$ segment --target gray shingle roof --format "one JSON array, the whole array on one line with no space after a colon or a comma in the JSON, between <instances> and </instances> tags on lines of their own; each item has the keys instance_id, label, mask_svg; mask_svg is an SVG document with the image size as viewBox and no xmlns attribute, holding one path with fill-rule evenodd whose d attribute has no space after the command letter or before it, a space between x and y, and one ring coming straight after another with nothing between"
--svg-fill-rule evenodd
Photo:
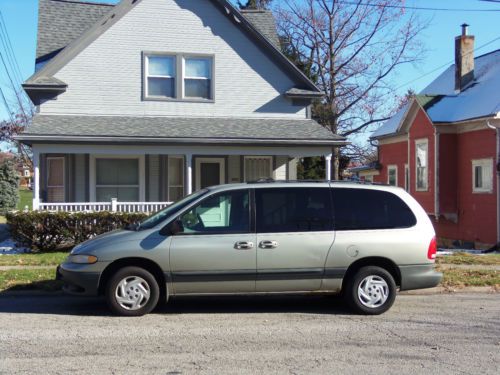
<instances>
[{"instance_id":1,"label":"gray shingle roof","mask_svg":"<svg viewBox=\"0 0 500 375\"><path fill-rule=\"evenodd\" d=\"M38 59L42 57L59 51L82 34L113 8L113 4L94 3L85 1L69 0L39 0L38 35L36 57Z\"/></svg>"},{"instance_id":2,"label":"gray shingle roof","mask_svg":"<svg viewBox=\"0 0 500 375\"><path fill-rule=\"evenodd\" d=\"M38 36L36 56L37 59L56 52L67 46L71 42L82 34L112 9L115 4L97 3L88 1L70 0L39 0ZM275 22L272 12L264 10L243 10L242 13L257 29L279 49L280 45Z\"/></svg>"},{"instance_id":3,"label":"gray shingle roof","mask_svg":"<svg viewBox=\"0 0 500 375\"><path fill-rule=\"evenodd\" d=\"M233 143L238 140L246 143L270 141L268 143L287 143L328 144L343 143L345 138L335 135L313 120L262 119L234 118L202 118L168 117L131 117L109 116L73 116L51 115L36 115L30 127L17 138L21 140L33 140L41 136L50 137L54 139L91 137L112 139L118 137L140 142L141 138L148 138L160 142L174 142L189 138L192 142Z\"/></svg>"},{"instance_id":4,"label":"gray shingle roof","mask_svg":"<svg viewBox=\"0 0 500 375\"><path fill-rule=\"evenodd\" d=\"M281 49L279 38L277 32L275 21L274 17L271 11L265 10L252 10L241 10L241 14L243 14L247 20L248 20L270 41L277 49Z\"/></svg>"}]
</instances>

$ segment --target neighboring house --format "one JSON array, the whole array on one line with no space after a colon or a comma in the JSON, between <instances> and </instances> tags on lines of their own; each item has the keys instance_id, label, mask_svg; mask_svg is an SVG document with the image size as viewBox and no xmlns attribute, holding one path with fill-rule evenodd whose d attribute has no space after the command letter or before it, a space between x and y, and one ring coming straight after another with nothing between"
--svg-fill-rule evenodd
<instances>
[{"instance_id":1,"label":"neighboring house","mask_svg":"<svg viewBox=\"0 0 500 375\"><path fill-rule=\"evenodd\" d=\"M467 25L463 25L462 35L455 39L455 64L447 69L419 94L412 99L379 129L372 134L371 139L378 142L379 161L381 166L380 173L373 179L377 182L387 183L405 188L417 199L431 217L441 242L460 246L473 244L477 247L490 247L500 242L499 197L498 170L499 166L500 88L500 49L474 58L474 37L467 34Z\"/></svg>"},{"instance_id":2,"label":"neighboring house","mask_svg":"<svg viewBox=\"0 0 500 375\"><path fill-rule=\"evenodd\" d=\"M375 161L370 163L361 165L357 165L349 167L346 171L346 176L348 179L355 180L363 182L372 183L375 181L376 176L378 176L380 167L378 161Z\"/></svg>"},{"instance_id":3,"label":"neighboring house","mask_svg":"<svg viewBox=\"0 0 500 375\"><path fill-rule=\"evenodd\" d=\"M22 85L38 109L32 125L17 139L33 147L34 165L34 208L52 208L64 205L65 209L95 209L109 206L89 203L117 201L137 202L127 209L144 209L146 201L166 204L205 186L266 178L295 179L297 157L324 156L329 171L332 148L346 144L345 139L330 132L311 119L310 102L324 94L281 53L272 14L265 11L248 11L241 13L226 0L123 0L116 6L68 0L39 0L39 14L36 72Z\"/></svg>"}]
</instances>

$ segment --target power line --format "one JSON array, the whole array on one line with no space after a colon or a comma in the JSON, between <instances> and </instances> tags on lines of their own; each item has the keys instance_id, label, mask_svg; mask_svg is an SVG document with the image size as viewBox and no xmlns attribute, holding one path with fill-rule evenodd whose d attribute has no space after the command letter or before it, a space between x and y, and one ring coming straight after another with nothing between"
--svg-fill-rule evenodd
<instances>
[{"instance_id":1,"label":"power line","mask_svg":"<svg viewBox=\"0 0 500 375\"><path fill-rule=\"evenodd\" d=\"M7 101L3 91L1 87L0 88L0 93L3 100L4 105L6 109L11 121L14 122L13 113L11 110L9 105Z\"/></svg>"},{"instance_id":2,"label":"power line","mask_svg":"<svg viewBox=\"0 0 500 375\"><path fill-rule=\"evenodd\" d=\"M345 1L338 1L339 4L363 6L382 8L386 8L407 9L411 10L434 11L460 12L500 12L500 9L481 9L459 8L445 8L423 7L413 6L397 5L377 4L377 3Z\"/></svg>"},{"instance_id":3,"label":"power line","mask_svg":"<svg viewBox=\"0 0 500 375\"><path fill-rule=\"evenodd\" d=\"M25 111L19 94L17 90L16 89L15 85L9 72L2 53L0 51L0 58L5 69L8 77L12 86L13 90L17 100L20 107L20 109L23 114L26 119L27 117L27 115Z\"/></svg>"},{"instance_id":4,"label":"power line","mask_svg":"<svg viewBox=\"0 0 500 375\"><path fill-rule=\"evenodd\" d=\"M1 29L2 30L6 40L8 48L6 49L10 54L15 67L19 79L19 83L21 83L22 79L22 74L20 70L18 61L15 53L13 49L11 41L2 12L0 11Z\"/></svg>"},{"instance_id":5,"label":"power line","mask_svg":"<svg viewBox=\"0 0 500 375\"><path fill-rule=\"evenodd\" d=\"M454 60L451 60L423 74L422 75L395 88L395 91L421 79L445 67L454 62ZM482 45L474 49L474 51L468 52L465 56L481 49L493 43L498 40L500 40L500 36L497 37Z\"/></svg>"}]
</instances>

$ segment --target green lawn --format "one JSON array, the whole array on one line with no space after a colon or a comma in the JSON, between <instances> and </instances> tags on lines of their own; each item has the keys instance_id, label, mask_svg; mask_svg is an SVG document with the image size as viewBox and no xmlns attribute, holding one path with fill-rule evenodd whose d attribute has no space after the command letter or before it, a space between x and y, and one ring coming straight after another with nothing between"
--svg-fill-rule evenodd
<instances>
[{"instance_id":1,"label":"green lawn","mask_svg":"<svg viewBox=\"0 0 500 375\"><path fill-rule=\"evenodd\" d=\"M48 266L57 265L63 262L68 255L68 252L56 252L52 253L30 254L6 255L0 256L0 266L17 266L21 265L30 266Z\"/></svg>"},{"instance_id":2,"label":"green lawn","mask_svg":"<svg viewBox=\"0 0 500 375\"><path fill-rule=\"evenodd\" d=\"M449 269L441 270L444 275L440 286L458 288L472 286L490 286L500 288L500 271L494 270L473 270L458 268L451 268Z\"/></svg>"},{"instance_id":3,"label":"green lawn","mask_svg":"<svg viewBox=\"0 0 500 375\"><path fill-rule=\"evenodd\" d=\"M30 211L32 209L32 205L33 193L31 190L27 189L20 189L19 192L19 201L17 207L18 210L24 210L25 206L29 206L28 207Z\"/></svg>"},{"instance_id":4,"label":"green lawn","mask_svg":"<svg viewBox=\"0 0 500 375\"><path fill-rule=\"evenodd\" d=\"M49 269L32 269L10 270L0 271L0 290L34 290L55 291L60 290L62 286L62 282L55 280L55 268Z\"/></svg>"},{"instance_id":5,"label":"green lawn","mask_svg":"<svg viewBox=\"0 0 500 375\"><path fill-rule=\"evenodd\" d=\"M457 254L445 256L440 256L436 258L436 264L457 264L480 265L500 265L500 254L475 255L466 253L457 253Z\"/></svg>"}]
</instances>

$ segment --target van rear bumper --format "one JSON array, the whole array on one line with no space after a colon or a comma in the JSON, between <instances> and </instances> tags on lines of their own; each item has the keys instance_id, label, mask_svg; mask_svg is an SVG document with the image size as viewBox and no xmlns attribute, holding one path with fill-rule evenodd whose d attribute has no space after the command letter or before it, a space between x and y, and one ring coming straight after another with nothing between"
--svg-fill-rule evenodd
<instances>
[{"instance_id":1,"label":"van rear bumper","mask_svg":"<svg viewBox=\"0 0 500 375\"><path fill-rule=\"evenodd\" d=\"M435 264L425 264L423 265L417 265L399 266L401 277L401 282L400 291L409 290L429 288L437 286L440 282L442 280L443 274L439 272L435 271Z\"/></svg>"}]
</instances>

